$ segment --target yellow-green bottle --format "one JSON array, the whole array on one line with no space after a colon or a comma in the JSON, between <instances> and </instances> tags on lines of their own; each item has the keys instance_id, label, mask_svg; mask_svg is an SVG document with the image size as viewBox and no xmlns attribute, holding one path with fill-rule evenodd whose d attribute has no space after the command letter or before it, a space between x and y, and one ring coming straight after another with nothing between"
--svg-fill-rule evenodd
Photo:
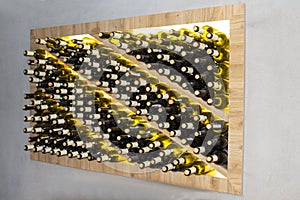
<instances>
[{"instance_id":1,"label":"yellow-green bottle","mask_svg":"<svg viewBox=\"0 0 300 200\"><path fill-rule=\"evenodd\" d=\"M211 168L202 161L196 161L194 162L192 167L190 167L184 171L184 175L187 176L189 176L193 174L198 175L203 175L209 173L210 173L215 170Z\"/></svg>"},{"instance_id":2,"label":"yellow-green bottle","mask_svg":"<svg viewBox=\"0 0 300 200\"><path fill-rule=\"evenodd\" d=\"M194 161L198 159L196 156L191 153L187 152L185 153L184 153L180 156L181 157L173 161L173 164L176 165L185 165L185 166L190 164L194 162Z\"/></svg>"}]
</instances>

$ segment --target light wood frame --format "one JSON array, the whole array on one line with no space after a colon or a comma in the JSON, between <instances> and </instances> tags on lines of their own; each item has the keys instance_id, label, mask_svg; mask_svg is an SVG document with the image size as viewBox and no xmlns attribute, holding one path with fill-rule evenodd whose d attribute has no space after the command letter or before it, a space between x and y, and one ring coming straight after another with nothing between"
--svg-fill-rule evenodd
<instances>
[{"instance_id":1,"label":"light wood frame","mask_svg":"<svg viewBox=\"0 0 300 200\"><path fill-rule=\"evenodd\" d=\"M48 154L36 153L30 153L30 158L34 160L73 167L78 168L95 171L131 177L171 184L184 186L207 190L211 190L235 194L242 194L243 156L243 126L244 104L244 4L236 4L209 8L205 8L152 15L102 21L46 28L32 29L30 37L31 41L31 49L35 48L34 39L48 37L56 37L68 35L87 34L95 35L100 32L119 30L126 30L139 28L165 26L170 25L223 20L230 20L230 65L231 69L230 76L230 100L229 123L229 144L228 149L229 153L227 178L219 178L204 176L192 176L186 177L181 173L163 173L159 170L146 173L136 173L121 171L96 162L89 162L85 160L70 159L65 157L52 156Z\"/></svg>"}]
</instances>

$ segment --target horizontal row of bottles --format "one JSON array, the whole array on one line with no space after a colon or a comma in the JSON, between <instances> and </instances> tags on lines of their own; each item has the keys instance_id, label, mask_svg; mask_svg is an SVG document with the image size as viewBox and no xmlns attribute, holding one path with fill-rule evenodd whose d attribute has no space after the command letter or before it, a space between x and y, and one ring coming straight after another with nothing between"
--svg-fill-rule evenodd
<instances>
[{"instance_id":1,"label":"horizontal row of bottles","mask_svg":"<svg viewBox=\"0 0 300 200\"><path fill-rule=\"evenodd\" d=\"M137 37L127 32L111 32L109 39L112 43L119 45L125 42L133 42L132 50L128 47L124 50L129 54L134 55L137 60L147 63L147 67L152 70L156 70L160 74L167 77L173 82L180 85L184 90L190 90L196 96L203 99L207 104L212 105L221 110L228 111L229 75L229 64L228 60L217 63L211 58L211 56L202 50L197 49L190 47L188 43L185 48L190 51L190 57L194 58L195 62L191 62L186 56L187 52L183 50L183 53L173 52L168 45L159 44L155 37L150 40L145 35ZM60 58L66 63L72 66L73 69L79 69L85 75L89 77L96 77L99 85L115 85L110 83L111 79L122 78L126 79L129 74L125 72L132 67L132 63L123 58L112 49L97 41L85 39L91 44L83 49L79 48L83 45L77 40L68 40L64 42L65 46L60 45L55 39L49 38L45 40L39 40L40 44L45 44L49 46L55 44L57 48L49 48L51 52ZM122 72L110 77L111 75L99 77L99 74L106 74L108 69L105 68L112 65ZM180 39L182 35L176 36L164 33L168 35L159 40L170 40L171 37L173 42L179 42L182 46ZM125 68L119 69L115 64L119 59ZM138 42L145 42L149 46L137 46ZM39 62L50 63L44 60ZM154 43L150 45L151 40ZM196 51L200 51L199 55ZM38 53L42 55L46 53Z\"/></svg>"},{"instance_id":2,"label":"horizontal row of bottles","mask_svg":"<svg viewBox=\"0 0 300 200\"><path fill-rule=\"evenodd\" d=\"M157 123L158 127L169 131L171 137L177 136L181 139L183 144L189 144L193 148L202 144L207 135L211 136L218 137L220 133L226 133L228 127L227 123L214 117L209 111L205 110L197 103L192 102L187 98L179 95L178 91L172 90L164 84L159 82L154 76L151 80L158 84L148 83L147 84L149 75L144 72L146 78L142 79L143 74L140 74L139 79L135 79L132 77L132 82L139 87L129 86L132 91L127 91L124 82L129 82L131 76L128 76L128 79L124 80L116 79L114 83L118 85L114 87L107 87L110 92L118 93L116 95L118 99L125 100L125 105L126 105L136 108L136 114L142 116L146 116L148 120ZM43 82L36 83L39 88L38 93L47 94L55 99L72 100L77 99L86 99L84 92L92 93L95 87L84 85L81 88L78 84L83 83L88 84L81 80L77 80L72 84L68 83L68 85L57 82L47 82L46 88L41 87ZM86 103L82 101L72 103L71 109L80 112L91 110L90 105L94 102L90 101ZM61 68L58 72L68 75L70 74L77 78L80 77L75 73ZM73 104L81 106L80 110L76 110ZM53 80L61 77L55 77L47 76ZM115 75L112 73L108 73L105 75ZM117 91L123 91L123 94ZM28 74L28 69L25 73ZM73 87L77 84L76 88Z\"/></svg>"},{"instance_id":3,"label":"horizontal row of bottles","mask_svg":"<svg viewBox=\"0 0 300 200\"><path fill-rule=\"evenodd\" d=\"M84 125L89 125L91 129L99 134L102 133L101 137L111 138L106 132L115 133L111 130L117 131L113 138L128 134L132 135L139 134L137 138L141 139L147 136L153 132L157 132L157 130L147 127L147 122L134 113L131 113L118 104L114 104L112 99L104 98L106 96L99 91L95 91L91 94L82 93L73 100L65 100L57 101L53 94L43 93L39 89L34 93L25 94L25 99L30 99L29 104L24 106L23 110L34 110L36 113L30 116L25 116L23 120L37 123L29 129L25 129L24 132L53 134L56 130L58 134L69 134L76 131L76 120L80 119ZM206 154L210 152L212 147L219 149L223 148L227 146L226 132L222 132L223 135L220 137L217 131L226 130L226 128L220 126L223 122L214 121L214 123L208 123L199 130L194 133L194 126L198 123L187 122L181 123L181 127L178 126L181 114L175 115L166 115L168 121L159 123L159 127L163 125L161 128L173 129L175 126L179 129L170 131L170 136L181 138L182 144L187 144L195 148L195 153L199 153ZM195 115L192 119L196 122L202 117L206 120L208 118L204 115ZM166 137L163 137L168 144L171 140ZM149 115L148 118L157 116L159 118L160 115ZM77 87L76 90L84 90L83 88ZM70 126L74 128L70 130ZM160 106L159 108L164 108Z\"/></svg>"},{"instance_id":4,"label":"horizontal row of bottles","mask_svg":"<svg viewBox=\"0 0 300 200\"><path fill-rule=\"evenodd\" d=\"M31 126L23 129L25 133L30 133L29 145L25 145L24 149L39 152L90 160L129 163L138 163L140 168L161 168L163 172L174 171L182 171L185 175L198 174L215 174L215 170L206 163L214 163L226 168L227 164L228 123L204 108L198 103L191 100L155 77L134 62L119 54L114 49L98 40L88 37L80 39L71 39L71 37L37 39L37 43L48 49L39 48L33 51L25 51L23 55L31 57L28 61L29 69L24 69L24 74L29 76L29 81L35 86L37 90L25 94L24 98L29 100L28 104L24 106L22 110L29 110L31 115L24 117L24 121L30 122ZM114 32L112 33L102 33L101 38L106 38L114 42L125 36L116 36L117 34L126 32ZM203 154L206 158L205 162L201 161L196 154ZM161 51L154 48L146 48L147 52ZM180 67L182 72L186 71L191 72L191 68ZM155 58L159 59L167 55L157 53ZM191 147L194 152L187 152L184 147ZM147 57L147 54L141 53L134 56L138 59L138 55ZM213 101L214 97L208 96L207 102ZM176 80L176 74L172 72L172 77ZM173 137L178 139L179 143L174 142ZM151 63L151 68L158 63ZM137 37L131 33L129 37ZM168 68L160 68L166 72ZM189 161L182 159L186 157Z\"/></svg>"},{"instance_id":5,"label":"horizontal row of bottles","mask_svg":"<svg viewBox=\"0 0 300 200\"><path fill-rule=\"evenodd\" d=\"M53 138L45 136L38 136L30 136L27 140L31 143L24 146L24 150L28 151L46 153L60 157L76 158L80 160L85 159L89 161L95 161L100 163L105 162L118 162L124 164L138 163L138 167L141 169L148 168L160 168L164 172L183 172L187 176L194 174L197 175L206 175L213 176L217 175L216 171L205 163L189 152L185 152L181 149L164 149L146 154L133 151L130 149L123 148L118 150L114 148L107 142L100 141L96 142L84 142L80 140L61 138ZM219 151L213 156L209 157L209 159L219 159L219 163L221 159L225 160L224 156L227 156L226 152ZM93 148L91 146L99 146Z\"/></svg>"}]
</instances>

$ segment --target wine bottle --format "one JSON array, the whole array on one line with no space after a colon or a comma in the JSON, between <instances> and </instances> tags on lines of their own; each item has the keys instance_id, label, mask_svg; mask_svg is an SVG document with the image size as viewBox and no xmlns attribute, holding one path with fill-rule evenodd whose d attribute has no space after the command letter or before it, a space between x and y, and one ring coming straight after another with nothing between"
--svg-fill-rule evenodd
<instances>
[{"instance_id":1,"label":"wine bottle","mask_svg":"<svg viewBox=\"0 0 300 200\"><path fill-rule=\"evenodd\" d=\"M26 151L33 150L35 146L34 144L29 144L31 145L24 145L23 149Z\"/></svg>"},{"instance_id":2,"label":"wine bottle","mask_svg":"<svg viewBox=\"0 0 300 200\"><path fill-rule=\"evenodd\" d=\"M179 128L180 124L177 122L168 118L167 118L166 122L162 122L158 124L159 129L160 128L167 129L169 131L177 130Z\"/></svg>"},{"instance_id":3,"label":"wine bottle","mask_svg":"<svg viewBox=\"0 0 300 200\"><path fill-rule=\"evenodd\" d=\"M144 161L140 163L139 164L139 168L142 169L149 167L150 167L151 163L151 161L149 160L145 160L147 161Z\"/></svg>"},{"instance_id":4,"label":"wine bottle","mask_svg":"<svg viewBox=\"0 0 300 200\"><path fill-rule=\"evenodd\" d=\"M191 153L187 152L185 153L184 153L180 156L181 157L177 159L172 162L175 165L183 165L181 164L187 165L194 162L194 161L198 159L196 156Z\"/></svg>"},{"instance_id":5,"label":"wine bottle","mask_svg":"<svg viewBox=\"0 0 300 200\"><path fill-rule=\"evenodd\" d=\"M174 100L180 97L181 96L179 92L177 90L173 90L169 89L170 90L162 91L161 93L157 94L157 98L160 99L170 100Z\"/></svg>"},{"instance_id":6,"label":"wine bottle","mask_svg":"<svg viewBox=\"0 0 300 200\"><path fill-rule=\"evenodd\" d=\"M57 156L59 157L63 156L67 156L69 152L69 150L67 149L59 149L56 153Z\"/></svg>"},{"instance_id":7,"label":"wine bottle","mask_svg":"<svg viewBox=\"0 0 300 200\"><path fill-rule=\"evenodd\" d=\"M163 173L164 172L171 171L183 171L184 169L193 165L195 159L198 159L196 158L192 159L188 159L183 161L184 160L180 158L173 161L173 162L168 164L162 168ZM190 153L184 153L179 157L187 157L185 156L189 154Z\"/></svg>"},{"instance_id":8,"label":"wine bottle","mask_svg":"<svg viewBox=\"0 0 300 200\"><path fill-rule=\"evenodd\" d=\"M175 171L184 171L185 167L186 166L180 165L175 165L172 163L170 163L166 165L161 168L162 172Z\"/></svg>"},{"instance_id":9,"label":"wine bottle","mask_svg":"<svg viewBox=\"0 0 300 200\"><path fill-rule=\"evenodd\" d=\"M216 120L206 125L206 128L209 130L213 130L213 131L218 133L220 132L224 132L228 130L228 122L226 122L222 120Z\"/></svg>"},{"instance_id":10,"label":"wine bottle","mask_svg":"<svg viewBox=\"0 0 300 200\"><path fill-rule=\"evenodd\" d=\"M213 34L215 30L213 27L206 25L202 27L197 26L193 26L195 27L193 28L195 32L197 32L201 34L201 41L208 43L211 43L212 42Z\"/></svg>"},{"instance_id":11,"label":"wine bottle","mask_svg":"<svg viewBox=\"0 0 300 200\"><path fill-rule=\"evenodd\" d=\"M116 150L111 150L106 152L108 153L98 157L97 158L96 160L99 162L109 161L112 162L122 162L126 161L126 158L119 154L118 153Z\"/></svg>"},{"instance_id":12,"label":"wine bottle","mask_svg":"<svg viewBox=\"0 0 300 200\"><path fill-rule=\"evenodd\" d=\"M67 154L69 158L73 158L76 157L82 153L82 150L73 150L75 151L71 151Z\"/></svg>"},{"instance_id":13,"label":"wine bottle","mask_svg":"<svg viewBox=\"0 0 300 200\"><path fill-rule=\"evenodd\" d=\"M214 46L227 49L228 47L229 49L229 39L223 32L217 31L219 32L215 32L213 38L213 42Z\"/></svg>"},{"instance_id":14,"label":"wine bottle","mask_svg":"<svg viewBox=\"0 0 300 200\"><path fill-rule=\"evenodd\" d=\"M36 142L38 138L39 140L40 136L31 136L27 138L27 141L31 143L32 142ZM24 127L24 129L25 129L25 128ZM26 132L27 132L27 131L26 130Z\"/></svg>"},{"instance_id":15,"label":"wine bottle","mask_svg":"<svg viewBox=\"0 0 300 200\"><path fill-rule=\"evenodd\" d=\"M222 48L217 48L219 49L208 49L206 50L207 54L212 56L216 62L221 62L230 60L229 59L229 52L226 50Z\"/></svg>"},{"instance_id":16,"label":"wine bottle","mask_svg":"<svg viewBox=\"0 0 300 200\"><path fill-rule=\"evenodd\" d=\"M70 114L68 117L68 115L63 118L56 119L52 120L52 124L55 125L66 124L70 124L68 125L74 124L76 123L76 119L72 118L71 118Z\"/></svg>"},{"instance_id":17,"label":"wine bottle","mask_svg":"<svg viewBox=\"0 0 300 200\"><path fill-rule=\"evenodd\" d=\"M49 56L49 52L48 54L44 49L40 48L37 49L33 51L30 51L26 50L23 52L24 56L36 57L34 58L38 59L44 59L48 57Z\"/></svg>"},{"instance_id":18,"label":"wine bottle","mask_svg":"<svg viewBox=\"0 0 300 200\"><path fill-rule=\"evenodd\" d=\"M43 147L44 148L40 151L44 154L47 153L50 153L53 148L56 148L53 146L47 146Z\"/></svg>"},{"instance_id":19,"label":"wine bottle","mask_svg":"<svg viewBox=\"0 0 300 200\"><path fill-rule=\"evenodd\" d=\"M228 155L226 151L217 150L213 152L212 151L211 155L209 155L206 159L206 160L208 163L212 163L212 162L219 165L223 165L227 164L228 159Z\"/></svg>"},{"instance_id":20,"label":"wine bottle","mask_svg":"<svg viewBox=\"0 0 300 200\"><path fill-rule=\"evenodd\" d=\"M218 150L226 148L228 144L228 141L225 135L221 134L220 136L206 130L207 131L201 131L195 132L195 136L198 137L200 137L206 140L206 142L201 144L196 147L194 147L193 152L196 154L200 154L207 155L216 150Z\"/></svg>"},{"instance_id":21,"label":"wine bottle","mask_svg":"<svg viewBox=\"0 0 300 200\"><path fill-rule=\"evenodd\" d=\"M209 98L210 100L210 94L207 88L201 88L203 89L198 89L194 90L194 92L195 96L199 97L204 100L207 101Z\"/></svg>"},{"instance_id":22,"label":"wine bottle","mask_svg":"<svg viewBox=\"0 0 300 200\"><path fill-rule=\"evenodd\" d=\"M228 139L224 136L215 135L214 137L206 142L207 145L215 149L221 149L227 147L228 143Z\"/></svg>"},{"instance_id":23,"label":"wine bottle","mask_svg":"<svg viewBox=\"0 0 300 200\"><path fill-rule=\"evenodd\" d=\"M165 135L163 136L162 136L158 138L149 144L148 146L153 149L154 148L159 148L157 147L165 148L171 144L172 142L172 140Z\"/></svg>"},{"instance_id":24,"label":"wine bottle","mask_svg":"<svg viewBox=\"0 0 300 200\"><path fill-rule=\"evenodd\" d=\"M162 157L171 155L174 158L176 158L186 151L186 150L177 144L178 143L172 142L171 144L166 147L161 149L159 153L159 157L160 156Z\"/></svg>"},{"instance_id":25,"label":"wine bottle","mask_svg":"<svg viewBox=\"0 0 300 200\"><path fill-rule=\"evenodd\" d=\"M93 38L86 37L84 38L80 41L82 43L78 45L78 49L83 50L87 50L95 48L99 43L99 41ZM77 41L78 43L78 40Z\"/></svg>"},{"instance_id":26,"label":"wine bottle","mask_svg":"<svg viewBox=\"0 0 300 200\"><path fill-rule=\"evenodd\" d=\"M218 95L220 96L216 96L212 98L209 98L207 101L208 105L212 105L217 108L219 109L223 109L226 108L227 104L228 106L228 98L224 95Z\"/></svg>"},{"instance_id":27,"label":"wine bottle","mask_svg":"<svg viewBox=\"0 0 300 200\"><path fill-rule=\"evenodd\" d=\"M24 94L24 99L34 99L39 100L48 98L48 96L40 89L37 90L33 93L28 93Z\"/></svg>"},{"instance_id":28,"label":"wine bottle","mask_svg":"<svg viewBox=\"0 0 300 200\"><path fill-rule=\"evenodd\" d=\"M194 42L194 37L193 37L186 35L182 35L181 38L181 40L190 44Z\"/></svg>"},{"instance_id":29,"label":"wine bottle","mask_svg":"<svg viewBox=\"0 0 300 200\"><path fill-rule=\"evenodd\" d=\"M146 139L142 139L138 140L135 140L137 141L127 143L126 146L128 149L134 148L143 147L147 146L151 141L145 140Z\"/></svg>"},{"instance_id":30,"label":"wine bottle","mask_svg":"<svg viewBox=\"0 0 300 200\"><path fill-rule=\"evenodd\" d=\"M185 170L184 173L185 176L189 176L193 174L198 175L202 175L210 172L214 170L213 169L209 167L202 161L195 161L193 164L193 166Z\"/></svg>"},{"instance_id":31,"label":"wine bottle","mask_svg":"<svg viewBox=\"0 0 300 200\"><path fill-rule=\"evenodd\" d=\"M207 66L207 69L209 72L213 72L215 76L219 76L223 78L221 79L229 79L229 64L227 62L223 62L216 65L211 65Z\"/></svg>"},{"instance_id":32,"label":"wine bottle","mask_svg":"<svg viewBox=\"0 0 300 200\"><path fill-rule=\"evenodd\" d=\"M109 32L101 32L98 34L99 38L103 39L107 39L111 37L111 36Z\"/></svg>"},{"instance_id":33,"label":"wine bottle","mask_svg":"<svg viewBox=\"0 0 300 200\"><path fill-rule=\"evenodd\" d=\"M145 63L156 63L157 61L157 57L150 54L151 55L146 55L138 54L135 56L138 61L141 61Z\"/></svg>"},{"instance_id":34,"label":"wine bottle","mask_svg":"<svg viewBox=\"0 0 300 200\"><path fill-rule=\"evenodd\" d=\"M89 151L84 151L82 152L77 155L77 159L81 159L88 158L90 156L91 156Z\"/></svg>"}]
</instances>

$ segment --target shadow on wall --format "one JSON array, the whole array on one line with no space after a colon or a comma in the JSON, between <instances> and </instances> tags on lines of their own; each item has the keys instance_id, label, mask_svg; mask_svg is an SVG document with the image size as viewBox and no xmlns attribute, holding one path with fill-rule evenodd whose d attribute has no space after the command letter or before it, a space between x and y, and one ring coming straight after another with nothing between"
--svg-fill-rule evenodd
<instances>
[{"instance_id":1,"label":"shadow on wall","mask_svg":"<svg viewBox=\"0 0 300 200\"><path fill-rule=\"evenodd\" d=\"M195 197L195 196L180 194L182 195L178 195L174 196L171 198L169 199L176 200L218 200L216 199L206 199L199 197Z\"/></svg>"},{"instance_id":2,"label":"shadow on wall","mask_svg":"<svg viewBox=\"0 0 300 200\"><path fill-rule=\"evenodd\" d=\"M124 197L122 199L118 198L110 197L112 198L103 198L105 199L99 198L92 198L80 197L76 198L72 197L68 198L69 197L65 197L59 196L61 197L54 198L50 200L131 200ZM193 197L189 195L177 195L172 197L169 199L176 200L219 200L217 199L204 199L200 197Z\"/></svg>"},{"instance_id":3,"label":"shadow on wall","mask_svg":"<svg viewBox=\"0 0 300 200\"><path fill-rule=\"evenodd\" d=\"M50 200L127 200L125 199L108 198L104 198L106 199L98 198L86 198L84 197L80 198L82 197L78 198L70 197L71 198L65 197L57 197L59 198L54 198Z\"/></svg>"}]
</instances>

